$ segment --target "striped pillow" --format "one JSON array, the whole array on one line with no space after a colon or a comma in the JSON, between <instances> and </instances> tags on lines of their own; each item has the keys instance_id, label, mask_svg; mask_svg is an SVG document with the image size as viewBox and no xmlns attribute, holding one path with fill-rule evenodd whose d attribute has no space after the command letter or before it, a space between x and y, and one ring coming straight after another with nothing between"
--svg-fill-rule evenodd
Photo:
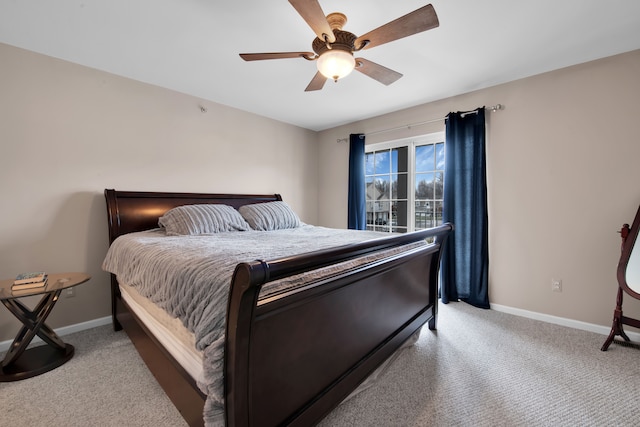
<instances>
[{"instance_id":1,"label":"striped pillow","mask_svg":"<svg viewBox=\"0 0 640 427\"><path fill-rule=\"evenodd\" d=\"M196 204L180 206L172 209L166 212L163 216L159 218L159 225L166 230L167 235L191 235L206 234L230 231L245 231L250 229L249 225L242 217L237 210L230 206L219 204Z\"/></svg>"},{"instance_id":2,"label":"striped pillow","mask_svg":"<svg viewBox=\"0 0 640 427\"><path fill-rule=\"evenodd\" d=\"M295 228L304 225L296 214L285 202L279 201L269 202L245 205L240 207L239 211L242 216L254 230L263 231L269 231L281 229Z\"/></svg>"}]
</instances>

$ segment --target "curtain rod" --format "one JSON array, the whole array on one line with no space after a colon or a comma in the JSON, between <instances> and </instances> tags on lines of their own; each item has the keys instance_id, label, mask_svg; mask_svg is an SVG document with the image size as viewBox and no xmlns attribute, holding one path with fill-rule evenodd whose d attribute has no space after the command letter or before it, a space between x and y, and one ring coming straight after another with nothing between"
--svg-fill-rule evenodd
<instances>
[{"instance_id":1,"label":"curtain rod","mask_svg":"<svg viewBox=\"0 0 640 427\"><path fill-rule=\"evenodd\" d=\"M441 121L446 119L446 116L441 118L433 119L421 122L414 123L402 126L375 131L364 134L364 136L369 136L382 133L403 129L410 129L410 128L424 125ZM497 105L485 108L490 111L493 112L504 109L504 105L500 104L495 104ZM469 114L477 113L478 109L462 113L462 116ZM339 143L344 142L348 142L350 138L341 138L336 140Z\"/></svg>"}]
</instances>

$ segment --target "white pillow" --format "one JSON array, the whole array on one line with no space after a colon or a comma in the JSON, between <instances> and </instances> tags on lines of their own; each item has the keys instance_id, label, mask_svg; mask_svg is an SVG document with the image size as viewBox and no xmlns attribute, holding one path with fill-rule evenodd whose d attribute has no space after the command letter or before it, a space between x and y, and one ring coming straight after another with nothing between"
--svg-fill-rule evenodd
<instances>
[{"instance_id":1,"label":"white pillow","mask_svg":"<svg viewBox=\"0 0 640 427\"><path fill-rule=\"evenodd\" d=\"M195 204L176 207L166 212L158 221L159 225L166 230L167 235L189 235L206 234L230 231L245 231L250 229L249 224L245 221L237 210L230 206L221 204Z\"/></svg>"},{"instance_id":2,"label":"white pillow","mask_svg":"<svg viewBox=\"0 0 640 427\"><path fill-rule=\"evenodd\" d=\"M277 201L273 202L268 202L252 204L242 206L238 209L240 213L252 229L260 231L269 231L281 229L295 228L303 225L296 213L283 201Z\"/></svg>"}]
</instances>

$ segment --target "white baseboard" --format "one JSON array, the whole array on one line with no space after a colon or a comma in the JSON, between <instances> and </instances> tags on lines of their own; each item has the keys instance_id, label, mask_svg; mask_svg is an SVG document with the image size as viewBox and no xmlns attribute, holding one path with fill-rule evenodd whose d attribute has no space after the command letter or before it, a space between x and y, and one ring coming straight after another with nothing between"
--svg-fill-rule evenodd
<instances>
[{"instance_id":1,"label":"white baseboard","mask_svg":"<svg viewBox=\"0 0 640 427\"><path fill-rule=\"evenodd\" d=\"M491 309L502 312L545 322L573 328L593 332L607 336L611 330L611 326L603 326L575 320L525 310L492 303L490 303ZM625 331L626 333L632 341L640 342L640 333Z\"/></svg>"},{"instance_id":2,"label":"white baseboard","mask_svg":"<svg viewBox=\"0 0 640 427\"><path fill-rule=\"evenodd\" d=\"M112 316L106 316L106 317L95 319L88 321L80 323L59 328L54 330L61 337L66 335L100 326L106 325L112 322ZM4 352L8 350L13 340L8 340L0 342L0 352ZM43 342L40 338L36 336L33 340L30 346L34 344L39 344Z\"/></svg>"}]
</instances>

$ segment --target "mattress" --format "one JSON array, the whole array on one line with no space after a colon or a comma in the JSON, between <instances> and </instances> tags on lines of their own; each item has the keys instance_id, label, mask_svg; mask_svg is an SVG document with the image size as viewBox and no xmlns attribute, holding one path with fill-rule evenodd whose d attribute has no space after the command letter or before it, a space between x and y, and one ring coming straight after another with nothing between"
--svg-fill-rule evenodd
<instances>
[{"instance_id":1,"label":"mattress","mask_svg":"<svg viewBox=\"0 0 640 427\"><path fill-rule=\"evenodd\" d=\"M122 298L141 321L172 356L198 384L204 383L203 362L203 352L195 348L195 335L187 329L178 318L171 317L168 313L140 294L132 287L125 284L119 284Z\"/></svg>"}]
</instances>

